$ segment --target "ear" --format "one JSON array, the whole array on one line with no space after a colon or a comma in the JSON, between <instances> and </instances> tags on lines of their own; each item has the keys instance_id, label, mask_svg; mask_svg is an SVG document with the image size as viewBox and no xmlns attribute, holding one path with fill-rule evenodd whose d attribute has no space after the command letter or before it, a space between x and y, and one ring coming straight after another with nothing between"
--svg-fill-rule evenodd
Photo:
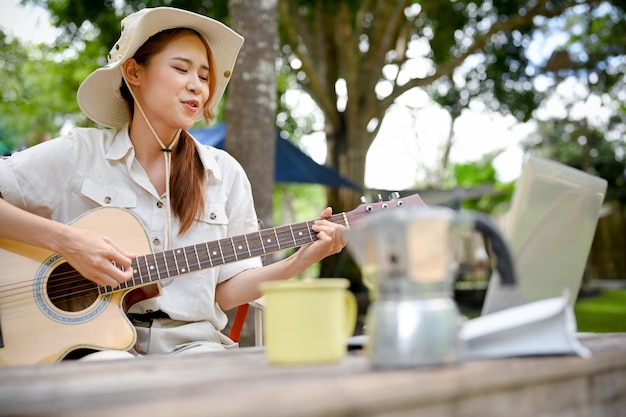
<instances>
[{"instance_id":1,"label":"ear","mask_svg":"<svg viewBox=\"0 0 626 417\"><path fill-rule=\"evenodd\" d=\"M139 64L137 62L134 58L129 58L123 65L123 69L122 69L124 77L128 83L134 86L138 85L140 81L140 77L143 67Z\"/></svg>"}]
</instances>

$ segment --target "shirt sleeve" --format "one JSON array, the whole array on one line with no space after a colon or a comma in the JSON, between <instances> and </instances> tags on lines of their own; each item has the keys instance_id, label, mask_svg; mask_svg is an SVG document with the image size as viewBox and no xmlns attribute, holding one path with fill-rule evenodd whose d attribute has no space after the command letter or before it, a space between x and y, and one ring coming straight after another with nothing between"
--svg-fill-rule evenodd
<instances>
[{"instance_id":1,"label":"shirt sleeve","mask_svg":"<svg viewBox=\"0 0 626 417\"><path fill-rule=\"evenodd\" d=\"M50 218L54 210L60 203L63 194L72 177L77 156L75 143L68 137L61 137L37 145L15 153L9 158L0 160L0 192L6 201L20 208L44 217Z\"/></svg>"}]
</instances>

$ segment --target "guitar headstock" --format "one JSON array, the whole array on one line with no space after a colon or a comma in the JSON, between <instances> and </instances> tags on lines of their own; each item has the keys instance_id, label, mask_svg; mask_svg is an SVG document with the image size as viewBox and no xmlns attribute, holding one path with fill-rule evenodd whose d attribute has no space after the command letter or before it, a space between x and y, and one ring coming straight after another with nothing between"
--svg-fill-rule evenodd
<instances>
[{"instance_id":1,"label":"guitar headstock","mask_svg":"<svg viewBox=\"0 0 626 417\"><path fill-rule=\"evenodd\" d=\"M363 197L361 197L361 204L352 211L345 213L349 220L350 224L354 224L366 218L370 215L376 213L399 208L420 207L428 207L417 193L406 197L400 197L399 193L395 192L389 195L389 200L384 201L380 195L378 197L378 201L374 203L370 203Z\"/></svg>"}]
</instances>

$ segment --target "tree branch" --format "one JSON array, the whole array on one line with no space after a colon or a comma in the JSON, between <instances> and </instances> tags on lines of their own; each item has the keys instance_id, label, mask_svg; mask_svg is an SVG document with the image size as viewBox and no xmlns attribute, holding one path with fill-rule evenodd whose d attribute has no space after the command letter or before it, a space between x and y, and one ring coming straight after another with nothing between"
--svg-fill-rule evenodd
<instances>
[{"instance_id":1,"label":"tree branch","mask_svg":"<svg viewBox=\"0 0 626 417\"><path fill-rule=\"evenodd\" d=\"M396 41L405 21L404 9L409 5L410 0L402 0L395 3L395 7L391 7L385 2L379 2L375 13L377 17L369 35L370 49L363 64L364 72L368 77L366 81L364 90L372 92L380 79L383 67L386 65L385 58L386 55Z\"/></svg>"},{"instance_id":2,"label":"tree branch","mask_svg":"<svg viewBox=\"0 0 626 417\"><path fill-rule=\"evenodd\" d=\"M525 25L532 21L532 19L538 16L543 16L549 18L559 15L571 7L583 4L591 4L599 2L601 0L586 0L572 4L564 4L560 6L552 8L546 8L548 0L542 0L529 10L523 15L518 15L510 16L506 19L500 19L486 32L481 36L477 37L472 44L462 53L439 66L435 73L427 77L414 79L401 86L395 85L391 94L384 99L380 101L378 107L382 109L386 109L401 95L413 88L426 86L431 84L438 79L444 76L451 76L456 68L461 65L466 58L483 49L492 37L496 34L503 31L509 31Z\"/></svg>"}]
</instances>

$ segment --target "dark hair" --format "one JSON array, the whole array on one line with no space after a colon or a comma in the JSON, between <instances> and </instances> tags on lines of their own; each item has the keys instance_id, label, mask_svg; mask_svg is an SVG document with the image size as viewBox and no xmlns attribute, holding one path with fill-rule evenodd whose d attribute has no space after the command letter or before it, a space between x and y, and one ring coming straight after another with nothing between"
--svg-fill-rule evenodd
<instances>
[{"instance_id":1,"label":"dark hair","mask_svg":"<svg viewBox=\"0 0 626 417\"><path fill-rule=\"evenodd\" d=\"M179 234L182 234L190 228L196 218L201 216L204 210L204 169L200 158L192 139L187 132L183 131L172 153L172 169L170 179L170 195L173 213L179 219L180 225ZM217 77L211 51L206 39L197 32L188 28L176 28L162 31L149 38L137 51L133 57L137 63L144 66L148 65L151 57L159 53L172 41L186 34L195 34L204 44L207 51L209 63L209 97L204 106L204 117L207 122L214 117L211 109L207 104L213 99L216 89ZM134 112L134 98L123 80L119 91L127 104L132 119Z\"/></svg>"}]
</instances>

